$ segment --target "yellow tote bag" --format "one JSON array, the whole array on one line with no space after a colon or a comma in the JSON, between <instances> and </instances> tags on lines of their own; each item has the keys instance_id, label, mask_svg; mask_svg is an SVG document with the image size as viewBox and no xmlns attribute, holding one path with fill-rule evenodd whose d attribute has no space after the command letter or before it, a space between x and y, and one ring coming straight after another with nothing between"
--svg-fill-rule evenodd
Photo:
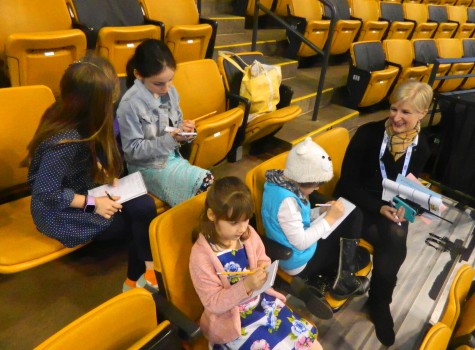
<instances>
[{"instance_id":1,"label":"yellow tote bag","mask_svg":"<svg viewBox=\"0 0 475 350\"><path fill-rule=\"evenodd\" d=\"M249 120L259 115L268 112L276 110L276 106L280 100L279 89L282 79L282 75L280 66L268 65L255 60L252 64L248 64L237 55L231 55L239 60L245 66L243 68L226 54L220 53L221 56L232 64L243 73L240 89L240 95L248 99L251 104L250 113L251 115Z\"/></svg>"}]
</instances>

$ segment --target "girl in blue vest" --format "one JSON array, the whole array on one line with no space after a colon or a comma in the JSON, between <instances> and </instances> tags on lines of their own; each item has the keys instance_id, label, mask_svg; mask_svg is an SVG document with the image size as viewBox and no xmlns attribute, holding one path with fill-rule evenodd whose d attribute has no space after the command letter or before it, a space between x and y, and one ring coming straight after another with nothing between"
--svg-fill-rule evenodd
<instances>
[{"instance_id":1,"label":"girl in blue vest","mask_svg":"<svg viewBox=\"0 0 475 350\"><path fill-rule=\"evenodd\" d=\"M262 209L262 218L267 237L291 249L293 254L289 259L280 261L280 267L290 275L300 277L311 285L322 275L331 278L333 282L330 293L334 299L343 300L352 295L360 295L365 293L369 283L366 277L358 277L353 274L357 271L356 255L362 224L362 215L357 207L336 227L331 227L345 212L343 203L339 201L331 201L320 207L311 208L309 197L321 184L330 181L333 176L333 168L331 160L326 152L309 138L292 148L287 158L285 170L269 170L266 174L266 182L264 186ZM322 298L321 302L326 303Z\"/></svg>"}]
</instances>

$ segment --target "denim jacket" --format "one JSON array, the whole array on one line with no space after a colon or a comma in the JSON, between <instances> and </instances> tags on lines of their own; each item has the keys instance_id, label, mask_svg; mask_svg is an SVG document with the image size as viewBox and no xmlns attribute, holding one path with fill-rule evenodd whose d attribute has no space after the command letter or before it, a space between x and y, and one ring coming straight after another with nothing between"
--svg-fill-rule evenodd
<instances>
[{"instance_id":1,"label":"denim jacket","mask_svg":"<svg viewBox=\"0 0 475 350\"><path fill-rule=\"evenodd\" d=\"M136 79L133 86L124 94L118 107L117 114L123 150L126 162L130 165L149 168L161 168L165 167L169 154L179 148L179 143L164 129L171 124L175 127L179 127L182 123L182 114L179 104L179 96L175 88L171 86L167 95L161 96L161 99L155 99L151 92L147 89L140 80Z\"/></svg>"}]
</instances>

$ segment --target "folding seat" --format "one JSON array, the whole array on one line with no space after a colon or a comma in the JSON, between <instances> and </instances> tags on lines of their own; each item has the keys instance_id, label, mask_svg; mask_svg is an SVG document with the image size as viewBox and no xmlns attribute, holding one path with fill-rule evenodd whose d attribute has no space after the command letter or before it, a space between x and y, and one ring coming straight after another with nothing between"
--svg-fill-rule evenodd
<instances>
[{"instance_id":1,"label":"folding seat","mask_svg":"<svg viewBox=\"0 0 475 350\"><path fill-rule=\"evenodd\" d=\"M323 12L322 4L318 1L310 0L285 0L286 7L289 11L286 21L307 39L319 48L323 50L325 44L328 36L328 32L330 24L330 20L322 20ZM312 49L291 32L287 30L287 36L289 44L287 49L286 56L290 58L316 56L319 53Z\"/></svg>"},{"instance_id":2,"label":"folding seat","mask_svg":"<svg viewBox=\"0 0 475 350\"><path fill-rule=\"evenodd\" d=\"M381 20L387 21L389 23L389 27L385 37L387 39L409 39L414 29L415 25L413 22L405 21L403 8L401 3L382 1L379 3L380 9L380 14Z\"/></svg>"},{"instance_id":3,"label":"folding seat","mask_svg":"<svg viewBox=\"0 0 475 350\"><path fill-rule=\"evenodd\" d=\"M34 349L39 350L46 350L79 349L84 350L107 349L127 349L131 350L146 349L166 350L181 348L176 328L172 326L168 320L157 322L157 306L153 296L150 292L142 288L137 288L118 295L103 303L72 322L44 341Z\"/></svg>"},{"instance_id":4,"label":"folding seat","mask_svg":"<svg viewBox=\"0 0 475 350\"><path fill-rule=\"evenodd\" d=\"M469 7L471 5L472 1L473 0L457 0L455 4L455 5L460 6L464 6Z\"/></svg>"},{"instance_id":5,"label":"folding seat","mask_svg":"<svg viewBox=\"0 0 475 350\"><path fill-rule=\"evenodd\" d=\"M331 45L330 54L335 55L347 53L351 44L355 39L361 26L361 22L351 18L348 2L345 0L327 0L335 6L336 11L335 15L336 19L336 23L334 29L333 37ZM324 6L325 18L331 18L331 13L328 7Z\"/></svg>"},{"instance_id":6,"label":"folding seat","mask_svg":"<svg viewBox=\"0 0 475 350\"><path fill-rule=\"evenodd\" d=\"M448 16L447 5L428 5L429 21L438 23L437 29L433 37L434 38L452 38L455 34L458 28L458 23L450 22Z\"/></svg>"},{"instance_id":7,"label":"folding seat","mask_svg":"<svg viewBox=\"0 0 475 350\"><path fill-rule=\"evenodd\" d=\"M67 254L79 248L67 248L57 241L42 234L37 230L30 213L31 196L25 191L27 176L27 168L20 168L20 163L27 155L26 148L33 136L43 113L55 100L52 90L45 86L24 86L0 89L0 131L2 135L0 139L0 163L2 167L0 178L0 209L0 273L5 274L14 273L38 266Z\"/></svg>"},{"instance_id":8,"label":"folding seat","mask_svg":"<svg viewBox=\"0 0 475 350\"><path fill-rule=\"evenodd\" d=\"M163 32L158 23L152 24L146 24L145 19L140 4L135 0L117 0L113 1L103 0L65 0L74 26L84 31L86 35L89 49L96 50L98 54L108 59L113 65L119 77L126 77L126 63L133 54L137 45L147 38L162 39Z\"/></svg>"},{"instance_id":9,"label":"folding seat","mask_svg":"<svg viewBox=\"0 0 475 350\"><path fill-rule=\"evenodd\" d=\"M435 39L439 58L463 58L463 48L462 43L460 39L452 38L443 38L439 39ZM450 65L450 70L445 75L460 75L469 74L473 67L475 63L454 63ZM458 89L462 84L465 78L460 78L456 79L448 79L444 81L437 87L437 91L442 92L453 91Z\"/></svg>"},{"instance_id":10,"label":"folding seat","mask_svg":"<svg viewBox=\"0 0 475 350\"><path fill-rule=\"evenodd\" d=\"M59 95L59 82L67 66L84 55L86 51L86 38L82 32L73 28L64 0L52 0L46 1L26 0L22 1L14 0L2 0L0 4L0 13L2 13L2 23L0 27L0 67L7 67L7 72L3 73L4 79L10 79L10 86L17 86L41 84L50 87L55 95Z\"/></svg>"},{"instance_id":11,"label":"folding seat","mask_svg":"<svg viewBox=\"0 0 475 350\"><path fill-rule=\"evenodd\" d=\"M424 64L416 65L413 46L410 40L404 39L387 39L382 42L386 60L399 65L401 70L397 80L396 85L410 79L414 80L421 81L431 73L428 66Z\"/></svg>"},{"instance_id":12,"label":"folding seat","mask_svg":"<svg viewBox=\"0 0 475 350\"><path fill-rule=\"evenodd\" d=\"M455 335L458 336L462 334L462 332L457 333L458 329L456 329L457 324L459 329L465 330L465 326L469 324L475 327L474 318L474 314L467 314L468 318L464 320L460 319L462 312L466 305L473 308L475 303L473 300L466 301L471 287L474 282L475 274L475 270L471 265L463 264L458 270L450 286L449 294L442 314L439 321L429 331L424 339L420 349L428 350L433 349L453 349L466 350L474 348L467 345L459 344L462 347L456 347L455 339L452 335L455 329ZM447 347L450 341L452 343L450 347ZM471 331L473 332L473 327Z\"/></svg>"},{"instance_id":13,"label":"folding seat","mask_svg":"<svg viewBox=\"0 0 475 350\"><path fill-rule=\"evenodd\" d=\"M468 23L468 17L467 6L458 6L447 6L448 18L450 21L457 22L459 25L454 37L462 39L463 38L470 38L474 34L475 28L475 23Z\"/></svg>"},{"instance_id":14,"label":"folding seat","mask_svg":"<svg viewBox=\"0 0 475 350\"><path fill-rule=\"evenodd\" d=\"M177 62L183 62L196 59L212 58L216 36L217 28L217 22L209 19L200 17L196 4L194 0L176 0L172 2L155 0L139 0L142 6L146 19L164 23L165 29L165 42L171 50Z\"/></svg>"},{"instance_id":15,"label":"folding seat","mask_svg":"<svg viewBox=\"0 0 475 350\"><path fill-rule=\"evenodd\" d=\"M269 159L248 171L246 178L246 184L250 189L252 194L255 210L256 230L261 235L266 246L266 251L271 258L276 255L275 259L285 259L285 250L277 243L265 237L265 231L261 216L262 200L264 188L264 184L266 180L265 175L267 170L276 169L284 169L288 152L284 152ZM341 167L343 160L350 138L348 130L344 128L338 127L312 136L312 139L326 151L332 160L333 166L334 176L330 182L326 183L319 187L318 193L328 198L331 198L335 187L341 172ZM338 301L332 298L328 293L325 298L336 312L347 300ZM373 253L373 247L365 241L361 239L360 244L360 250L362 254ZM278 274L283 280L290 284L292 281L292 276L279 269ZM364 276L368 275L372 267L370 263L358 272L357 275ZM303 140L305 136L293 143L296 144Z\"/></svg>"},{"instance_id":16,"label":"folding seat","mask_svg":"<svg viewBox=\"0 0 475 350\"><path fill-rule=\"evenodd\" d=\"M276 132L287 122L297 117L302 113L301 108L295 105L289 105L292 97L293 91L282 83L279 88L280 100L276 110L257 117L249 121L248 111L244 116L244 120L236 138L235 144L233 146L233 152L237 150L240 145L247 145L260 140L267 136L273 135ZM223 78L226 90L231 94L235 95L239 95L240 87L243 75L234 65L227 61L222 57L218 57L218 66ZM243 68L244 62L249 64L256 60L265 63L262 53L258 52L236 53L242 60L228 56L231 59ZM234 160L231 155L230 160ZM235 104L230 105L235 107Z\"/></svg>"},{"instance_id":17,"label":"folding seat","mask_svg":"<svg viewBox=\"0 0 475 350\"><path fill-rule=\"evenodd\" d=\"M381 41L368 41L366 42L356 42L352 44L350 50L351 60L347 83L347 88L349 96L348 102L351 107L365 107L370 106L382 101L388 94L399 74L399 68L386 60L383 48Z\"/></svg>"},{"instance_id":18,"label":"folding seat","mask_svg":"<svg viewBox=\"0 0 475 350\"><path fill-rule=\"evenodd\" d=\"M178 63L173 85L178 89L184 119L195 120L197 132L197 136L191 144L189 160L192 164L205 168L209 168L224 159L233 146L237 133L243 122L244 112L242 108L236 107L227 110L227 97L222 79L216 63L211 59L205 59Z\"/></svg>"},{"instance_id":19,"label":"folding seat","mask_svg":"<svg viewBox=\"0 0 475 350\"><path fill-rule=\"evenodd\" d=\"M471 58L475 57L475 38L464 38L463 40L462 38L463 57L466 58L470 57ZM462 89L474 89L475 87L475 77L468 77L463 83L460 87ZM474 74L475 70L475 65L469 73Z\"/></svg>"},{"instance_id":20,"label":"folding seat","mask_svg":"<svg viewBox=\"0 0 475 350\"><path fill-rule=\"evenodd\" d=\"M439 56L435 39L413 39L412 44L414 49L415 61L421 64L426 64L429 68L429 70L431 73L435 63ZM446 74L452 65L444 63L439 65L436 73L436 77L442 76ZM442 82L439 80L435 80L432 85L432 86L435 91ZM423 82L428 82L430 75L427 75L423 80Z\"/></svg>"},{"instance_id":21,"label":"folding seat","mask_svg":"<svg viewBox=\"0 0 475 350\"><path fill-rule=\"evenodd\" d=\"M406 20L412 21L416 24L411 38L416 39L431 38L434 34L437 29L437 23L429 22L429 18L427 6L426 4L404 2L403 5L404 16Z\"/></svg>"},{"instance_id":22,"label":"folding seat","mask_svg":"<svg viewBox=\"0 0 475 350\"><path fill-rule=\"evenodd\" d=\"M360 30L358 34L357 41L363 41L382 40L389 26L388 21L380 21L379 8L379 3L375 0L350 0L349 5L352 18L360 20L362 22Z\"/></svg>"}]
</instances>

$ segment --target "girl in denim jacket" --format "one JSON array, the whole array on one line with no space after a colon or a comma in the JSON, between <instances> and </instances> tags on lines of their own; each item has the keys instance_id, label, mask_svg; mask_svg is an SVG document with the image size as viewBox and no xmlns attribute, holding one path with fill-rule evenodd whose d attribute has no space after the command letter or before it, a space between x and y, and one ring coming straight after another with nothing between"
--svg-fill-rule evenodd
<instances>
[{"instance_id":1,"label":"girl in denim jacket","mask_svg":"<svg viewBox=\"0 0 475 350\"><path fill-rule=\"evenodd\" d=\"M180 155L179 148L182 142L192 142L192 136L180 136L179 132L195 132L195 123L191 120L184 120L179 104L179 96L172 82L176 67L176 63L169 49L163 42L153 39L148 39L141 43L137 48L134 55L129 61L127 67L127 85L129 89L122 98L117 111L122 145L129 172L140 171L149 191L164 201L173 206L205 190L213 181L213 175L209 171L192 165Z\"/></svg>"}]
</instances>

